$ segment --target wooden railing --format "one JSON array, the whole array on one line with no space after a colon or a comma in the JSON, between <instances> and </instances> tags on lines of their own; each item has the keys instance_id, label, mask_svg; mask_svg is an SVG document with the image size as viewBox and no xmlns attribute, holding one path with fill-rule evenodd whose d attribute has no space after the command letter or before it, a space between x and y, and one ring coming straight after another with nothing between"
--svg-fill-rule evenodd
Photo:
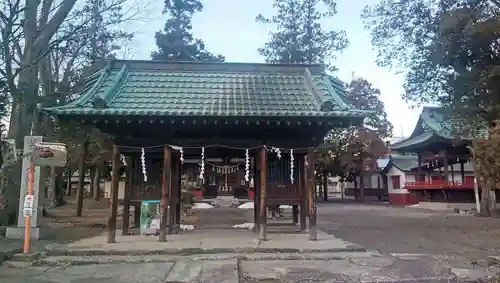
<instances>
[{"instance_id":1,"label":"wooden railing","mask_svg":"<svg viewBox=\"0 0 500 283\"><path fill-rule=\"evenodd\" d=\"M406 182L405 183L404 188L409 190L430 189L464 189L468 190L474 188L474 184L472 180L466 180L465 182L457 181L450 181L446 182L445 180L433 180L429 181Z\"/></svg>"}]
</instances>

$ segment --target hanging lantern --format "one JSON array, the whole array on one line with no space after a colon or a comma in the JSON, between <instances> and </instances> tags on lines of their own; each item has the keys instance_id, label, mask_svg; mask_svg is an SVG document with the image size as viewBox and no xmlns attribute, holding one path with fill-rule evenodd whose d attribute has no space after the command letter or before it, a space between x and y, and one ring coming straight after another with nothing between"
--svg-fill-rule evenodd
<instances>
[{"instance_id":1,"label":"hanging lantern","mask_svg":"<svg viewBox=\"0 0 500 283\"><path fill-rule=\"evenodd\" d=\"M146 168L145 155L145 151L143 147L141 150L141 161L143 177L144 182L147 182L147 175Z\"/></svg>"},{"instance_id":2,"label":"hanging lantern","mask_svg":"<svg viewBox=\"0 0 500 283\"><path fill-rule=\"evenodd\" d=\"M249 182L249 174L250 164L249 149L246 149L245 154L245 181L248 182Z\"/></svg>"}]
</instances>

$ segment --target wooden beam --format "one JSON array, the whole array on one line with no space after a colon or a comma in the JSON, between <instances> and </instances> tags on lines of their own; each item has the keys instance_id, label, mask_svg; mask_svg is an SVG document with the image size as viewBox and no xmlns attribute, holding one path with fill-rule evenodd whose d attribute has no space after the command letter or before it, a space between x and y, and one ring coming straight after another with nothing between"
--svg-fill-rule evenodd
<instances>
[{"instance_id":1,"label":"wooden beam","mask_svg":"<svg viewBox=\"0 0 500 283\"><path fill-rule=\"evenodd\" d=\"M262 147L260 151L260 199L259 212L260 216L259 227L259 240L265 241L267 237L266 223L267 221L267 202L267 185L268 181L267 178L268 176L267 152L266 148Z\"/></svg>"},{"instance_id":2,"label":"wooden beam","mask_svg":"<svg viewBox=\"0 0 500 283\"><path fill-rule=\"evenodd\" d=\"M161 210L161 216L159 237L158 242L166 242L166 236L167 232L166 227L168 220L168 216L167 197L171 198L172 194L168 195L166 194L171 193L171 182L170 178L171 168L171 152L169 146L164 146L163 170L162 179L162 187Z\"/></svg>"},{"instance_id":3,"label":"wooden beam","mask_svg":"<svg viewBox=\"0 0 500 283\"><path fill-rule=\"evenodd\" d=\"M116 145L113 146L112 161L112 169L111 192L111 199L110 197L111 203L110 207L111 213L108 222L108 228L107 243L116 243L116 224L117 220L118 200L118 192L120 176L119 177L120 155L119 147Z\"/></svg>"},{"instance_id":4,"label":"wooden beam","mask_svg":"<svg viewBox=\"0 0 500 283\"><path fill-rule=\"evenodd\" d=\"M76 216L80 217L81 215L82 217L83 206L84 192L85 170L85 163L87 156L88 144L88 139L85 139L82 146L82 151L80 156L78 173L79 171L78 179L78 183L76 199L77 205L76 212Z\"/></svg>"},{"instance_id":5,"label":"wooden beam","mask_svg":"<svg viewBox=\"0 0 500 283\"><path fill-rule=\"evenodd\" d=\"M130 204L132 185L132 158L130 157L126 157L126 178L124 190L124 204L122 222L122 235L127 235L128 233L129 226L130 210Z\"/></svg>"},{"instance_id":6,"label":"wooden beam","mask_svg":"<svg viewBox=\"0 0 500 283\"><path fill-rule=\"evenodd\" d=\"M315 166L315 156L314 149L309 149L307 157L308 161L307 174L307 186L308 194L309 216L309 241L317 241L316 215L316 209L315 186L315 172L314 174Z\"/></svg>"}]
</instances>

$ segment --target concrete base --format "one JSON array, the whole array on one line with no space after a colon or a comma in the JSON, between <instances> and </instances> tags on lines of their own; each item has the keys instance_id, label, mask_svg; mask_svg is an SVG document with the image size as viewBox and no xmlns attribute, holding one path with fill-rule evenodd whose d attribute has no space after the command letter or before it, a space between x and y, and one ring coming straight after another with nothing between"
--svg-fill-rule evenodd
<instances>
[{"instance_id":1,"label":"concrete base","mask_svg":"<svg viewBox=\"0 0 500 283\"><path fill-rule=\"evenodd\" d=\"M390 194L389 195L389 199L390 203L397 205L409 205L418 204L419 202L417 198L414 194L408 193L402 193L396 194L392 193Z\"/></svg>"},{"instance_id":2,"label":"concrete base","mask_svg":"<svg viewBox=\"0 0 500 283\"><path fill-rule=\"evenodd\" d=\"M6 238L9 239L24 239L25 228L23 227L7 227L6 232ZM39 240L43 238L44 234L42 229L38 227L31 227L30 238L33 240Z\"/></svg>"},{"instance_id":3,"label":"concrete base","mask_svg":"<svg viewBox=\"0 0 500 283\"><path fill-rule=\"evenodd\" d=\"M268 233L265 241L260 241L249 231L233 229L210 230L202 230L176 234L167 236L167 243L159 243L157 237L145 236L122 236L117 230L116 243L106 245L106 233L95 237L84 239L49 249L49 255L86 255L90 254L97 255L145 255L156 254L160 255L187 254L245 253L275 253L279 252L300 253L341 252L365 251L365 249L352 243L337 238L318 230L318 241L309 241L306 234L290 234Z\"/></svg>"},{"instance_id":4,"label":"concrete base","mask_svg":"<svg viewBox=\"0 0 500 283\"><path fill-rule=\"evenodd\" d=\"M434 210L454 210L452 209L467 210L476 209L476 204L474 203L458 203L438 202L419 202L418 207L421 208L429 209Z\"/></svg>"}]
</instances>

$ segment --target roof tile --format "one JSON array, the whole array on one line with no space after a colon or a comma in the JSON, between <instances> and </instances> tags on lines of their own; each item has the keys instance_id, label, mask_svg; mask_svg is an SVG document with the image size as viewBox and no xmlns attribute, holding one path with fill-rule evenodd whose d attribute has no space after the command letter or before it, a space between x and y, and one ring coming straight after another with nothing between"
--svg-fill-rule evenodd
<instances>
[{"instance_id":1,"label":"roof tile","mask_svg":"<svg viewBox=\"0 0 500 283\"><path fill-rule=\"evenodd\" d=\"M248 64L247 71L242 64L228 63L176 63L136 61L122 61L116 60L110 62L104 71L98 85L84 93L75 101L70 104L44 109L55 114L68 115L78 114L91 115L152 115L175 116L286 116L309 117L366 116L366 111L355 110L346 101L341 89L323 71L317 72L318 66L300 65L288 65ZM210 64L216 69L208 68Z\"/></svg>"}]
</instances>

